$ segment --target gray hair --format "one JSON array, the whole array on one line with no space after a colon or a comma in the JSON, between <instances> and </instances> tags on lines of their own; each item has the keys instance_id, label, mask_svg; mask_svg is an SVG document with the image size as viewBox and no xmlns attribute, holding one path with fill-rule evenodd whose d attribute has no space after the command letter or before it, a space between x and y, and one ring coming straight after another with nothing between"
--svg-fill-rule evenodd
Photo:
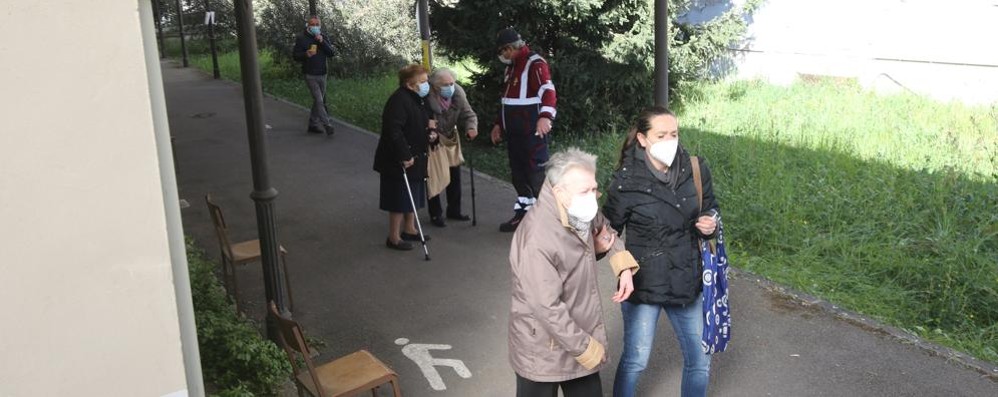
<instances>
[{"instance_id":1,"label":"gray hair","mask_svg":"<svg viewBox=\"0 0 998 397\"><path fill-rule=\"evenodd\" d=\"M549 161L545 164L547 181L553 186L557 186L568 171L574 168L580 168L591 172L595 174L597 170L597 156L583 151L575 147L571 147L566 150L556 153L550 157Z\"/></svg>"},{"instance_id":2,"label":"gray hair","mask_svg":"<svg viewBox=\"0 0 998 397\"><path fill-rule=\"evenodd\" d=\"M434 85L438 85L437 84L444 74L448 75L456 81L456 76L452 70L445 67L441 67L436 69L430 74L429 79L430 83Z\"/></svg>"},{"instance_id":3,"label":"gray hair","mask_svg":"<svg viewBox=\"0 0 998 397\"><path fill-rule=\"evenodd\" d=\"M520 39L522 40L518 40L509 44L508 45L515 49L520 49L525 46L525 44L524 40Z\"/></svg>"}]
</instances>

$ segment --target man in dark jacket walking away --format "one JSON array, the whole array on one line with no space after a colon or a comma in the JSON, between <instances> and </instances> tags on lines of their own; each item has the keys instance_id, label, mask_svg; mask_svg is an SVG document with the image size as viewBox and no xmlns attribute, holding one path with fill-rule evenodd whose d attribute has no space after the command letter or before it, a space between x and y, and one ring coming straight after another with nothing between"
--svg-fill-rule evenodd
<instances>
[{"instance_id":1,"label":"man in dark jacket walking away","mask_svg":"<svg viewBox=\"0 0 998 397\"><path fill-rule=\"evenodd\" d=\"M313 102L309 119L308 132L313 133L326 133L331 136L335 131L330 121L325 105L327 65L327 58L334 56L334 50L328 39L321 31L321 24L318 16L311 16L308 20L305 31L297 37L293 51L293 58L301 63L307 86L313 98Z\"/></svg>"}]
</instances>

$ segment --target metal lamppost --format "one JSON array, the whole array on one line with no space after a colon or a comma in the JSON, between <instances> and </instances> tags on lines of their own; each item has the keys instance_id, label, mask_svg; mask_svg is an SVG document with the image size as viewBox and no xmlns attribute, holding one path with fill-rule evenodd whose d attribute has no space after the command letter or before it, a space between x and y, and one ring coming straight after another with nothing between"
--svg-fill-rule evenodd
<instances>
[{"instance_id":1,"label":"metal lamppost","mask_svg":"<svg viewBox=\"0 0 998 397\"><path fill-rule=\"evenodd\" d=\"M418 20L422 45L422 63L425 68L430 69L432 68L432 55L430 41L430 29L428 17L428 0L418 0L417 6Z\"/></svg>"},{"instance_id":2,"label":"metal lamppost","mask_svg":"<svg viewBox=\"0 0 998 397\"><path fill-rule=\"evenodd\" d=\"M274 301L281 314L288 314L285 302L286 293L283 280L284 276L280 271L275 212L273 202L279 193L270 184L267 159L267 151L262 112L262 93L252 4L252 0L235 0L235 9L242 80L254 189L250 196L255 203L266 297L267 301ZM267 316L266 324L267 334L270 339L276 342L278 338L277 324L271 316Z\"/></svg>"},{"instance_id":3,"label":"metal lamppost","mask_svg":"<svg viewBox=\"0 0 998 397\"><path fill-rule=\"evenodd\" d=\"M183 9L180 0L176 0L177 14L178 25L179 31L181 48L182 54L182 63L183 67L189 67L188 56L185 41L183 25Z\"/></svg>"},{"instance_id":4,"label":"metal lamppost","mask_svg":"<svg viewBox=\"0 0 998 397\"><path fill-rule=\"evenodd\" d=\"M214 26L215 22L213 13L211 9L209 0L205 0L205 10L208 15L208 32L213 68L213 75L214 79L220 79L220 70L218 60L215 37L214 34Z\"/></svg>"},{"instance_id":5,"label":"metal lamppost","mask_svg":"<svg viewBox=\"0 0 998 397\"><path fill-rule=\"evenodd\" d=\"M668 82L668 19L667 6L668 0L655 0L655 8L654 12L655 24L654 36L655 42L655 46L654 99L655 105L668 107L669 103Z\"/></svg>"},{"instance_id":6,"label":"metal lamppost","mask_svg":"<svg viewBox=\"0 0 998 397\"><path fill-rule=\"evenodd\" d=\"M162 27L162 16L160 6L160 0L153 0L153 12L155 21L155 25L157 30L157 41L159 53L159 56L161 59L165 57Z\"/></svg>"},{"instance_id":7,"label":"metal lamppost","mask_svg":"<svg viewBox=\"0 0 998 397\"><path fill-rule=\"evenodd\" d=\"M317 10L316 1L318 0L309 0L309 15L312 16L316 16L317 14Z\"/></svg>"}]
</instances>

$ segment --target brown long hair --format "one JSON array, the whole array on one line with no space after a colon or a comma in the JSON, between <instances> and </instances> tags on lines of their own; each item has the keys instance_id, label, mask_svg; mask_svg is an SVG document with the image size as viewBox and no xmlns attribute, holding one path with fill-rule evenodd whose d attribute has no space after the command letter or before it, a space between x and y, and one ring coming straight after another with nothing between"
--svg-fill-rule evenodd
<instances>
[{"instance_id":1,"label":"brown long hair","mask_svg":"<svg viewBox=\"0 0 998 397\"><path fill-rule=\"evenodd\" d=\"M628 132L621 149L617 167L618 169L623 166L624 158L628 151L632 149L637 143L637 133L647 134L651 127L651 120L656 117L666 115L675 117L674 113L666 107L656 105L651 107L646 108L640 112L635 120L632 124Z\"/></svg>"}]
</instances>

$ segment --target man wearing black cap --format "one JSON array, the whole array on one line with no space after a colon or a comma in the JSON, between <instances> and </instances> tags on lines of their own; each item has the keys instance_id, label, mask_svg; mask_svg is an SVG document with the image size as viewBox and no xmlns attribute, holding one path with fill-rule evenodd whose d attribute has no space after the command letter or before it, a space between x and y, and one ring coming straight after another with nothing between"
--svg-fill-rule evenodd
<instances>
[{"instance_id":1,"label":"man wearing black cap","mask_svg":"<svg viewBox=\"0 0 998 397\"><path fill-rule=\"evenodd\" d=\"M498 32L496 44L499 52L499 59L506 65L504 82L501 95L501 112L491 132L491 138L494 144L500 143L504 132L508 141L508 152L512 181L518 195L514 208L514 217L499 226L502 232L514 232L525 214L535 203L544 179L543 165L548 161L548 135L552 127L552 121L556 116L556 95L547 63L541 56L531 51L516 31L510 28Z\"/></svg>"}]
</instances>

